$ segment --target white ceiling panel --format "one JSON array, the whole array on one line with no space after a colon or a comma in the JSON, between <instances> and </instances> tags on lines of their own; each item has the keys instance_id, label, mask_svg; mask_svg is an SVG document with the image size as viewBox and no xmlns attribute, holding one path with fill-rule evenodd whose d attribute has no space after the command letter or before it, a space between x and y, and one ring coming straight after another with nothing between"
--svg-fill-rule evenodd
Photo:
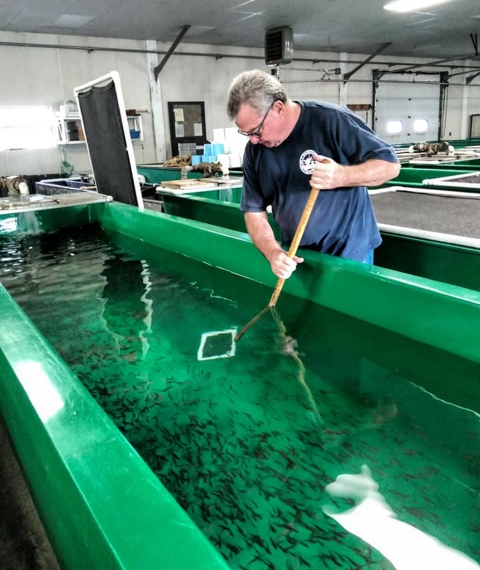
<instances>
[{"instance_id":1,"label":"white ceiling panel","mask_svg":"<svg viewBox=\"0 0 480 570\"><path fill-rule=\"evenodd\" d=\"M388 41L392 44L381 53L384 58L390 55L438 58L475 55L475 48L470 35L480 31L480 0L452 0L422 12L401 14L383 10L386 0L203 0L138 0L134 2L122 0L0 0L0 30L24 32L59 33L85 36L159 40L169 42L175 39L183 25L190 24L191 28L182 39L182 43L204 43L214 45L230 45L261 48L264 44L265 30L282 25L292 26L294 33L294 50L354 52L368 55ZM55 23L69 16L83 16L91 21L79 19L76 26L74 18L66 18L67 25Z\"/></svg>"}]
</instances>

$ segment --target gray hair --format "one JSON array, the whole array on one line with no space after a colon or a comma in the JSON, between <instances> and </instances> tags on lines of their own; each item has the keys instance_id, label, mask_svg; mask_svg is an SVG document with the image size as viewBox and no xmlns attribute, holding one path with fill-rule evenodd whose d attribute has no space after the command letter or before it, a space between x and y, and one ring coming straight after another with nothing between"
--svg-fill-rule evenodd
<instances>
[{"instance_id":1,"label":"gray hair","mask_svg":"<svg viewBox=\"0 0 480 570\"><path fill-rule=\"evenodd\" d=\"M278 100L284 103L289 99L284 89L276 77L270 75L260 70L259 69L244 72L235 77L231 84L228 94L227 107L227 114L230 120L234 120L236 117L242 104L247 104L253 108L260 114L266 113L268 109L274 101Z\"/></svg>"}]
</instances>

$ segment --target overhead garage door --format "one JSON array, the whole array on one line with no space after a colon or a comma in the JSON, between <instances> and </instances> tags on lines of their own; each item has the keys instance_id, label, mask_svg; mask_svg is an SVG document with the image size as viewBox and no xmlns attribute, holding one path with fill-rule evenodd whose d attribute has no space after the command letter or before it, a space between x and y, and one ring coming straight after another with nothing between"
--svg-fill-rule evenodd
<instances>
[{"instance_id":1,"label":"overhead garage door","mask_svg":"<svg viewBox=\"0 0 480 570\"><path fill-rule=\"evenodd\" d=\"M393 144L398 143L413 143L421 141L438 141L440 85L440 76L430 76L437 84L423 83L408 83L397 81L388 75L388 84L385 79L380 81L376 95L375 131L379 137ZM400 121L403 127L401 132L397 134L390 134L387 129L388 121ZM421 119L428 121L428 127L426 132L419 133L414 130L414 121Z\"/></svg>"}]
</instances>

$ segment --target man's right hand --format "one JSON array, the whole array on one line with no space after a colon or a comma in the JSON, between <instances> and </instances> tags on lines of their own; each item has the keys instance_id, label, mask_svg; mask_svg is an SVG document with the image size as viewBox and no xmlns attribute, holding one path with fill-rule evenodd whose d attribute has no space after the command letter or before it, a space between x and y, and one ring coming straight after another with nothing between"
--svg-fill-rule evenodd
<instances>
[{"instance_id":1,"label":"man's right hand","mask_svg":"<svg viewBox=\"0 0 480 570\"><path fill-rule=\"evenodd\" d=\"M302 263L304 261L302 257L294 256L293 259L288 257L287 252L282 249L280 249L270 254L267 258L271 265L271 268L274 274L279 278L284 279L288 279L295 270L298 263Z\"/></svg>"},{"instance_id":2,"label":"man's right hand","mask_svg":"<svg viewBox=\"0 0 480 570\"><path fill-rule=\"evenodd\" d=\"M278 277L284 279L288 279L296 268L297 264L303 262L303 258L296 256L293 259L289 258L287 252L281 248L280 244L276 240L272 229L268 221L267 213L265 212L245 212L245 218L248 231L255 245L270 263L273 273Z\"/></svg>"}]
</instances>

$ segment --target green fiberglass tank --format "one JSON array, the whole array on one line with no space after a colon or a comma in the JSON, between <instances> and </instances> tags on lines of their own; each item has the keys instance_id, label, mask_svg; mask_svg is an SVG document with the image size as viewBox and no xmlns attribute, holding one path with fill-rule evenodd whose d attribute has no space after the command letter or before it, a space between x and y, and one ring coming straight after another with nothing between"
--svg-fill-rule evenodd
<instances>
[{"instance_id":1,"label":"green fiberglass tank","mask_svg":"<svg viewBox=\"0 0 480 570\"><path fill-rule=\"evenodd\" d=\"M422 562L411 544L415 538L427 563L470 563L479 556L476 540L478 501L476 496L480 345L480 293L397 272L307 252L304 263L287 282L276 313L264 315L230 351L227 331L238 330L267 304L275 279L264 260L244 234L114 203L82 206L57 218L64 227L52 232L53 218L37 212L38 232L27 232L20 215L3 216L0 307L5 325L0 332L0 400L4 416L50 538L63 568L105 569L315 567L355 568L370 565L386 568Z\"/></svg>"}]
</instances>

